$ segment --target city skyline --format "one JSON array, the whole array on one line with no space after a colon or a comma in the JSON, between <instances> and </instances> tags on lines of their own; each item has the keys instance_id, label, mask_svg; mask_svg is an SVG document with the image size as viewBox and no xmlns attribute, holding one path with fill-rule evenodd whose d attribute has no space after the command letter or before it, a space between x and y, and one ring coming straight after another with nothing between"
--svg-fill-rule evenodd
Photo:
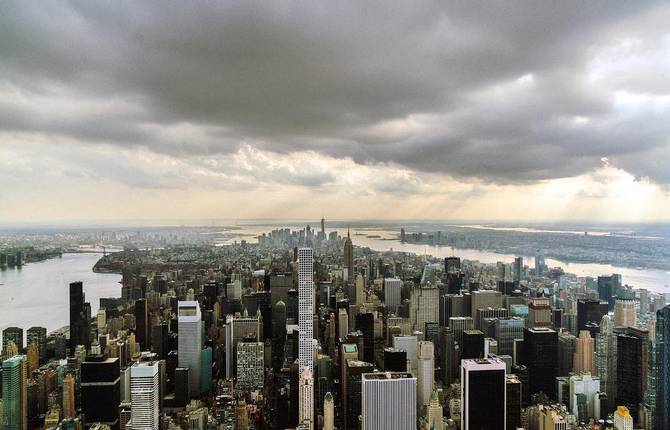
<instances>
[{"instance_id":1,"label":"city skyline","mask_svg":"<svg viewBox=\"0 0 670 430\"><path fill-rule=\"evenodd\" d=\"M670 430L670 25L670 2L613 0L415 1L180 1L5 0L0 7L0 423L3 430Z\"/></svg>"},{"instance_id":2,"label":"city skyline","mask_svg":"<svg viewBox=\"0 0 670 430\"><path fill-rule=\"evenodd\" d=\"M105 273L116 287L94 307L95 286L81 281L71 281L63 315L70 324L52 331L42 326L45 313L35 313L30 320L2 328L2 413L5 430L31 428L108 430L138 428L177 430L331 429L380 428L407 430L525 429L529 430L662 429L667 427L667 348L670 293L662 288L645 288L619 273L603 274L596 267L585 277L549 265L543 255L486 263L457 256L438 256L394 250L374 250L356 243L364 236L328 229L324 221L321 230L280 228L261 234L256 242L235 242L219 246L201 242L188 244L169 230L163 247L137 248L146 236L161 241L155 233L105 233L126 243L125 250L94 255L84 269ZM0 251L0 272L26 273L48 259L69 259L68 253L54 254L22 246ZM402 231L402 241L443 240ZM69 263L60 277L84 273ZM43 289L54 284L52 276L33 285ZM79 242L87 236L70 235L67 240ZM7 292L10 298L18 286L10 284Z\"/></svg>"},{"instance_id":3,"label":"city skyline","mask_svg":"<svg viewBox=\"0 0 670 430\"><path fill-rule=\"evenodd\" d=\"M379 7L374 2L311 5L253 2L193 5L171 4L158 8L150 4L58 3L9 2L0 20L0 180L3 184L0 223L81 221L170 218L179 219L235 218L246 219L293 218L384 219L580 220L646 222L670 219L669 92L664 76L670 71L667 25L670 6L663 2L564 3L547 5L533 2L447 4L426 2Z\"/></svg>"}]
</instances>

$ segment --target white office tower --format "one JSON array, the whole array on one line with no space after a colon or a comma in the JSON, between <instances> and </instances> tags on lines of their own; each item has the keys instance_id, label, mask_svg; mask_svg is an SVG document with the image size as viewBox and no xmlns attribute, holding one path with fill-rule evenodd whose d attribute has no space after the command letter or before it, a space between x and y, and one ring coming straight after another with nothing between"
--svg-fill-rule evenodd
<instances>
[{"instance_id":1,"label":"white office tower","mask_svg":"<svg viewBox=\"0 0 670 430\"><path fill-rule=\"evenodd\" d=\"M313 262L313 250L310 248L298 248L298 288L299 336L299 370L301 373L305 367L309 367L310 373L313 371L313 326L314 304Z\"/></svg>"},{"instance_id":2,"label":"white office tower","mask_svg":"<svg viewBox=\"0 0 670 430\"><path fill-rule=\"evenodd\" d=\"M323 426L323 430L334 430L334 400L332 394L329 392L327 392L324 397L324 416L323 414L324 421Z\"/></svg>"},{"instance_id":3,"label":"white office tower","mask_svg":"<svg viewBox=\"0 0 670 430\"><path fill-rule=\"evenodd\" d=\"M461 430L468 430L495 429L506 430L506 366L505 362L497 358L487 359L467 359L461 361Z\"/></svg>"},{"instance_id":4,"label":"white office tower","mask_svg":"<svg viewBox=\"0 0 670 430\"><path fill-rule=\"evenodd\" d=\"M384 301L388 308L395 311L401 302L401 295L402 281L397 278L384 278Z\"/></svg>"},{"instance_id":5,"label":"white office tower","mask_svg":"<svg viewBox=\"0 0 670 430\"><path fill-rule=\"evenodd\" d=\"M416 430L417 413L416 408L417 380L411 373L398 373L384 372L382 373L366 373L362 375L362 430Z\"/></svg>"},{"instance_id":6,"label":"white office tower","mask_svg":"<svg viewBox=\"0 0 670 430\"><path fill-rule=\"evenodd\" d=\"M314 410L314 405L313 396L314 390L312 373L309 367L305 367L300 375L299 384L299 424L310 430L314 428L313 422Z\"/></svg>"},{"instance_id":7,"label":"white office tower","mask_svg":"<svg viewBox=\"0 0 670 430\"><path fill-rule=\"evenodd\" d=\"M418 345L418 405L422 408L429 404L434 385L434 346L432 342L428 341L421 341Z\"/></svg>"},{"instance_id":8,"label":"white office tower","mask_svg":"<svg viewBox=\"0 0 670 430\"><path fill-rule=\"evenodd\" d=\"M137 362L130 368L131 390L131 421L133 430L159 430L159 366L158 362Z\"/></svg>"},{"instance_id":9,"label":"white office tower","mask_svg":"<svg viewBox=\"0 0 670 430\"><path fill-rule=\"evenodd\" d=\"M570 394L569 405L570 411L576 416L579 421L588 422L590 418L600 418L596 413L596 404L601 400L595 400L601 389L599 377L593 377L590 373L585 373L580 375L573 375L569 377L569 396ZM582 413L580 415L580 409Z\"/></svg>"},{"instance_id":10,"label":"white office tower","mask_svg":"<svg viewBox=\"0 0 670 430\"><path fill-rule=\"evenodd\" d=\"M189 392L191 396L196 398L200 396L201 358L202 327L199 303L196 301L179 301L178 306L178 367L190 368L189 375Z\"/></svg>"}]
</instances>

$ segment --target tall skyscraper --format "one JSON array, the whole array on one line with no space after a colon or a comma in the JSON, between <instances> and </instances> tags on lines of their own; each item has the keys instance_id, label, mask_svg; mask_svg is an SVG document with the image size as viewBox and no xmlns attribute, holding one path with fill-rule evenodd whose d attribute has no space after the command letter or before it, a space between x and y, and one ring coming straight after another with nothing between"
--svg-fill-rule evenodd
<instances>
[{"instance_id":1,"label":"tall skyscraper","mask_svg":"<svg viewBox=\"0 0 670 430\"><path fill-rule=\"evenodd\" d=\"M299 424L303 425L305 428L310 430L314 428L313 422L314 412L314 401L313 397L314 393L313 376L310 368L306 366L300 374L298 391L299 393Z\"/></svg>"},{"instance_id":2,"label":"tall skyscraper","mask_svg":"<svg viewBox=\"0 0 670 430\"><path fill-rule=\"evenodd\" d=\"M511 355L513 350L513 343L514 339L523 339L523 331L525 327L525 322L523 318L517 317L511 317L513 318L499 319L495 321L495 338L498 343L498 355Z\"/></svg>"},{"instance_id":3,"label":"tall skyscraper","mask_svg":"<svg viewBox=\"0 0 670 430\"><path fill-rule=\"evenodd\" d=\"M384 370L392 372L407 372L407 353L402 350L390 347L384 349L383 355L384 359Z\"/></svg>"},{"instance_id":4,"label":"tall skyscraper","mask_svg":"<svg viewBox=\"0 0 670 430\"><path fill-rule=\"evenodd\" d=\"M476 313L477 309L482 308L498 308L502 307L502 293L498 291L490 290L480 290L476 291L473 291L471 295L471 303L470 316L476 317Z\"/></svg>"},{"instance_id":5,"label":"tall skyscraper","mask_svg":"<svg viewBox=\"0 0 670 430\"><path fill-rule=\"evenodd\" d=\"M362 430L416 430L417 408L416 410L417 380L411 373L399 373L386 372L382 373L366 373L362 375Z\"/></svg>"},{"instance_id":6,"label":"tall skyscraper","mask_svg":"<svg viewBox=\"0 0 670 430\"><path fill-rule=\"evenodd\" d=\"M384 278L384 301L388 308L394 312L401 303L401 295L402 281L397 278Z\"/></svg>"},{"instance_id":7,"label":"tall skyscraper","mask_svg":"<svg viewBox=\"0 0 670 430\"><path fill-rule=\"evenodd\" d=\"M284 349L286 337L286 305L282 300L278 300L272 308L273 329L272 332L272 366L275 371L279 370L283 363L284 357Z\"/></svg>"},{"instance_id":8,"label":"tall skyscraper","mask_svg":"<svg viewBox=\"0 0 670 430\"><path fill-rule=\"evenodd\" d=\"M586 422L592 418L598 419L596 411L598 407L597 393L600 393L600 379L588 373L584 373L580 375L573 375L569 377L569 397L567 404L571 412L576 416L579 421Z\"/></svg>"},{"instance_id":9,"label":"tall skyscraper","mask_svg":"<svg viewBox=\"0 0 670 430\"><path fill-rule=\"evenodd\" d=\"M526 399L527 401L531 395L542 392L552 399L556 397L555 380L558 370L557 354L558 340L558 335L556 331L546 327L537 327L535 328L527 328L524 332L523 348L525 357L523 364L527 365L528 373L528 389Z\"/></svg>"},{"instance_id":10,"label":"tall skyscraper","mask_svg":"<svg viewBox=\"0 0 670 430\"><path fill-rule=\"evenodd\" d=\"M424 330L426 322L439 322L439 289L433 285L417 285L410 291L409 316L414 330Z\"/></svg>"},{"instance_id":11,"label":"tall skyscraper","mask_svg":"<svg viewBox=\"0 0 670 430\"><path fill-rule=\"evenodd\" d=\"M647 314L649 311L649 302L648 293L649 293L647 289L639 289L639 298L640 310L640 314L643 315Z\"/></svg>"},{"instance_id":12,"label":"tall skyscraper","mask_svg":"<svg viewBox=\"0 0 670 430\"><path fill-rule=\"evenodd\" d=\"M509 315L508 309L503 307L504 308L478 308L474 316L475 324L475 328L486 332L487 320L490 321L491 327L491 332L490 334L492 337L495 330L495 319L507 318Z\"/></svg>"},{"instance_id":13,"label":"tall skyscraper","mask_svg":"<svg viewBox=\"0 0 670 430\"><path fill-rule=\"evenodd\" d=\"M349 332L349 325L348 323L349 319L346 308L340 308L338 311L338 339L345 339Z\"/></svg>"},{"instance_id":14,"label":"tall skyscraper","mask_svg":"<svg viewBox=\"0 0 670 430\"><path fill-rule=\"evenodd\" d=\"M638 416L639 405L643 402L643 397L647 383L649 338L647 330L641 330L634 328L628 327L617 332L616 339L616 384L617 390L616 401L617 405L626 406L630 411L633 416Z\"/></svg>"},{"instance_id":15,"label":"tall skyscraper","mask_svg":"<svg viewBox=\"0 0 670 430\"><path fill-rule=\"evenodd\" d=\"M19 327L6 327L2 332L2 349L3 353L7 350L7 346L9 342L13 342L17 348L18 352L21 354L24 348L23 333L23 329Z\"/></svg>"},{"instance_id":16,"label":"tall skyscraper","mask_svg":"<svg viewBox=\"0 0 670 430\"><path fill-rule=\"evenodd\" d=\"M615 274L609 276L599 276L597 280L598 293L600 300L607 302L609 311L613 310L614 306L615 297L618 293L618 291L621 286L621 275Z\"/></svg>"},{"instance_id":17,"label":"tall skyscraper","mask_svg":"<svg viewBox=\"0 0 670 430\"><path fill-rule=\"evenodd\" d=\"M353 283L354 277L354 254L352 241L351 241L349 228L348 227L347 236L344 243L344 267L346 271L346 276L345 278L348 283Z\"/></svg>"},{"instance_id":18,"label":"tall skyscraper","mask_svg":"<svg viewBox=\"0 0 670 430\"><path fill-rule=\"evenodd\" d=\"M31 375L33 371L39 368L39 354L37 344L32 343L28 345L27 344L26 353L28 365L28 374Z\"/></svg>"},{"instance_id":19,"label":"tall skyscraper","mask_svg":"<svg viewBox=\"0 0 670 430\"><path fill-rule=\"evenodd\" d=\"M461 261L459 257L447 257L444 259L445 273L455 273L460 271Z\"/></svg>"},{"instance_id":20,"label":"tall skyscraper","mask_svg":"<svg viewBox=\"0 0 670 430\"><path fill-rule=\"evenodd\" d=\"M535 256L535 272L537 276L539 276L543 275L544 270L545 266L545 260L544 256L540 250L538 250Z\"/></svg>"},{"instance_id":21,"label":"tall skyscraper","mask_svg":"<svg viewBox=\"0 0 670 430\"><path fill-rule=\"evenodd\" d=\"M151 351L157 353L159 359L166 359L167 355L169 351L169 326L167 322L159 322L151 327Z\"/></svg>"},{"instance_id":22,"label":"tall skyscraper","mask_svg":"<svg viewBox=\"0 0 670 430\"><path fill-rule=\"evenodd\" d=\"M159 418L159 409L160 405L159 392L159 367L158 362L137 362L130 368L131 394L131 421L133 429L152 430L158 430L160 425Z\"/></svg>"},{"instance_id":23,"label":"tall skyscraper","mask_svg":"<svg viewBox=\"0 0 670 430\"><path fill-rule=\"evenodd\" d=\"M17 355L2 362L2 398L4 430L28 430L27 397L27 365L25 357Z\"/></svg>"},{"instance_id":24,"label":"tall skyscraper","mask_svg":"<svg viewBox=\"0 0 670 430\"><path fill-rule=\"evenodd\" d=\"M614 313L615 325L620 326L635 327L637 322L636 308L635 307L636 302L634 294L629 288L621 288L615 300Z\"/></svg>"},{"instance_id":25,"label":"tall skyscraper","mask_svg":"<svg viewBox=\"0 0 670 430\"><path fill-rule=\"evenodd\" d=\"M440 375L442 383L446 386L450 385L457 377L458 372L457 368L459 364L458 356L459 352L456 347L453 330L448 327L440 327L438 338L439 350L439 359Z\"/></svg>"},{"instance_id":26,"label":"tall skyscraper","mask_svg":"<svg viewBox=\"0 0 670 430\"><path fill-rule=\"evenodd\" d=\"M439 316L439 322L440 326L449 326L449 318L454 317L462 317L466 316L465 296L458 294L446 294L441 296L440 295ZM469 303L468 308L469 310Z\"/></svg>"},{"instance_id":27,"label":"tall skyscraper","mask_svg":"<svg viewBox=\"0 0 670 430\"><path fill-rule=\"evenodd\" d=\"M150 325L147 300L143 298L136 300L134 312L136 325L136 341L140 343L140 347L142 351L150 351Z\"/></svg>"},{"instance_id":28,"label":"tall skyscraper","mask_svg":"<svg viewBox=\"0 0 670 430\"><path fill-rule=\"evenodd\" d=\"M656 342L655 346L656 378L656 413L655 428L658 429L670 428L670 305L668 305L656 311L656 325L655 334Z\"/></svg>"},{"instance_id":29,"label":"tall skyscraper","mask_svg":"<svg viewBox=\"0 0 670 430\"><path fill-rule=\"evenodd\" d=\"M374 364L354 359L347 359L344 367L343 388L343 430L356 430L358 427L359 417L362 413L362 374L371 373L374 371Z\"/></svg>"},{"instance_id":30,"label":"tall skyscraper","mask_svg":"<svg viewBox=\"0 0 670 430\"><path fill-rule=\"evenodd\" d=\"M463 333L462 341L460 350L462 359L469 359L484 358L485 343L484 338L484 334L479 330L465 330Z\"/></svg>"},{"instance_id":31,"label":"tall skyscraper","mask_svg":"<svg viewBox=\"0 0 670 430\"><path fill-rule=\"evenodd\" d=\"M406 357L408 364L407 371L411 372L416 375L418 371L418 341L416 335L405 335L401 336L393 336L393 347L396 349L401 350L406 352Z\"/></svg>"},{"instance_id":32,"label":"tall skyscraper","mask_svg":"<svg viewBox=\"0 0 670 430\"><path fill-rule=\"evenodd\" d=\"M33 344L37 344L40 365L45 364L47 360L47 332L46 328L42 327L32 327L27 330L27 345Z\"/></svg>"},{"instance_id":33,"label":"tall skyscraper","mask_svg":"<svg viewBox=\"0 0 670 430\"><path fill-rule=\"evenodd\" d=\"M550 327L553 325L552 318L552 309L550 305L548 297L536 297L530 299L528 306L528 327L532 328L535 327Z\"/></svg>"},{"instance_id":34,"label":"tall skyscraper","mask_svg":"<svg viewBox=\"0 0 670 430\"><path fill-rule=\"evenodd\" d=\"M74 355L74 351L77 345L84 345L87 349L90 347L88 318L85 313L86 312L84 294L84 285L79 281L70 283L70 355Z\"/></svg>"},{"instance_id":35,"label":"tall skyscraper","mask_svg":"<svg viewBox=\"0 0 670 430\"><path fill-rule=\"evenodd\" d=\"M588 299L580 299L577 303L577 326L579 331L584 330L589 330L594 336L599 330L599 325L602 319L602 317L608 313L607 307L607 303L604 301Z\"/></svg>"},{"instance_id":36,"label":"tall skyscraper","mask_svg":"<svg viewBox=\"0 0 670 430\"><path fill-rule=\"evenodd\" d=\"M558 332L558 376L567 376L574 370L575 358L575 353L577 349L577 337L566 331Z\"/></svg>"},{"instance_id":37,"label":"tall skyscraper","mask_svg":"<svg viewBox=\"0 0 670 430\"><path fill-rule=\"evenodd\" d=\"M298 248L298 291L299 301L298 306L299 338L298 361L300 376L299 401L300 421L308 425L309 430L313 428L313 416L314 412L313 391L313 331L314 311L313 250L309 248Z\"/></svg>"},{"instance_id":38,"label":"tall skyscraper","mask_svg":"<svg viewBox=\"0 0 670 430\"><path fill-rule=\"evenodd\" d=\"M430 400L430 397L433 390L435 369L434 362L434 346L432 342L426 341L421 341L418 345L418 400L418 405L421 407L427 406Z\"/></svg>"},{"instance_id":39,"label":"tall skyscraper","mask_svg":"<svg viewBox=\"0 0 670 430\"><path fill-rule=\"evenodd\" d=\"M196 397L200 395L201 385L201 360L202 338L202 329L200 308L198 301L179 301L178 306L178 363L179 367L185 367L190 369L189 376L189 392L191 396Z\"/></svg>"},{"instance_id":40,"label":"tall skyscraper","mask_svg":"<svg viewBox=\"0 0 670 430\"><path fill-rule=\"evenodd\" d=\"M522 279L523 277L523 258L521 257L517 257L514 259L514 263L513 268L514 266L513 275L513 281L518 284Z\"/></svg>"},{"instance_id":41,"label":"tall skyscraper","mask_svg":"<svg viewBox=\"0 0 670 430\"><path fill-rule=\"evenodd\" d=\"M237 348L237 389L244 391L262 390L264 385L264 342L239 342Z\"/></svg>"},{"instance_id":42,"label":"tall skyscraper","mask_svg":"<svg viewBox=\"0 0 670 430\"><path fill-rule=\"evenodd\" d=\"M597 374L601 380L601 390L607 394L609 406L613 405L616 395L616 341L613 332L613 319L608 315L604 315L601 320L600 325L600 330L596 337L596 360L595 365Z\"/></svg>"},{"instance_id":43,"label":"tall skyscraper","mask_svg":"<svg viewBox=\"0 0 670 430\"><path fill-rule=\"evenodd\" d=\"M63 377L62 395L63 417L66 418L73 418L77 415L76 411L75 394L75 378L72 373L68 373Z\"/></svg>"},{"instance_id":44,"label":"tall skyscraper","mask_svg":"<svg viewBox=\"0 0 670 430\"><path fill-rule=\"evenodd\" d=\"M504 361L496 358L485 359L465 360L461 361L461 397L460 401L461 415L461 430L492 430L497 429L506 430L506 365Z\"/></svg>"},{"instance_id":45,"label":"tall skyscraper","mask_svg":"<svg viewBox=\"0 0 670 430\"><path fill-rule=\"evenodd\" d=\"M588 330L581 330L576 345L576 349L574 356L573 371L578 374L585 373L594 373L594 360L595 342Z\"/></svg>"},{"instance_id":46,"label":"tall skyscraper","mask_svg":"<svg viewBox=\"0 0 670 430\"><path fill-rule=\"evenodd\" d=\"M89 321L90 317L90 306L85 301L85 296L83 290L83 285L81 281L69 283L69 305L70 337L70 355L74 355L74 352L77 345L84 345L87 350L90 348L90 325Z\"/></svg>"},{"instance_id":47,"label":"tall skyscraper","mask_svg":"<svg viewBox=\"0 0 670 430\"><path fill-rule=\"evenodd\" d=\"M522 389L522 384L516 374L506 374L506 417L507 429L514 430L521 426Z\"/></svg>"},{"instance_id":48,"label":"tall skyscraper","mask_svg":"<svg viewBox=\"0 0 670 430\"><path fill-rule=\"evenodd\" d=\"M88 356L85 362L81 363L81 408L87 422L96 422L106 424L114 429L118 424L119 416L120 394L120 363L118 358L108 358L104 356Z\"/></svg>"},{"instance_id":49,"label":"tall skyscraper","mask_svg":"<svg viewBox=\"0 0 670 430\"><path fill-rule=\"evenodd\" d=\"M298 251L298 264L299 322L299 368L301 375L303 370L306 366L313 372L313 335L314 297L313 266L313 250L310 248L300 248Z\"/></svg>"},{"instance_id":50,"label":"tall skyscraper","mask_svg":"<svg viewBox=\"0 0 670 430\"><path fill-rule=\"evenodd\" d=\"M365 281L363 275L359 273L355 279L355 302L359 307L362 306L365 301Z\"/></svg>"},{"instance_id":51,"label":"tall skyscraper","mask_svg":"<svg viewBox=\"0 0 670 430\"><path fill-rule=\"evenodd\" d=\"M252 340L261 341L263 338L263 332L262 317L256 316L251 317L245 312L242 316L236 315L228 315L226 319L226 324L225 328L226 334L226 374L230 379L236 375L237 346L240 341L247 340Z\"/></svg>"}]
</instances>

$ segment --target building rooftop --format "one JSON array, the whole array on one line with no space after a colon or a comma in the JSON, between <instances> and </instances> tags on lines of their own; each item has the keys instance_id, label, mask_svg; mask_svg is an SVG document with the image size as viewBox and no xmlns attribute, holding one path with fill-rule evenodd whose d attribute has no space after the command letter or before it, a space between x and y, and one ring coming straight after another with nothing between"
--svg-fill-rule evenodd
<instances>
[{"instance_id":1,"label":"building rooftop","mask_svg":"<svg viewBox=\"0 0 670 430\"><path fill-rule=\"evenodd\" d=\"M365 373L361 376L365 380L378 380L399 379L416 379L411 373L403 372L376 372L374 373Z\"/></svg>"}]
</instances>

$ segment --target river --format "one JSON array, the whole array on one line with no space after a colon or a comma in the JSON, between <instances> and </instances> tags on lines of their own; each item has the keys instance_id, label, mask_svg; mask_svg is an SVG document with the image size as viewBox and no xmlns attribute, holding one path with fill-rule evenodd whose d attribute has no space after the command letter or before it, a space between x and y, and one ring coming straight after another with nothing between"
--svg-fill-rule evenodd
<instances>
[{"instance_id":1,"label":"river","mask_svg":"<svg viewBox=\"0 0 670 430\"><path fill-rule=\"evenodd\" d=\"M104 297L119 297L121 292L120 275L105 273L93 273L92 268L102 255L101 253L66 253L61 257L24 265L20 268L0 269L0 296L2 300L0 307L0 330L10 326L17 326L24 329L24 333L31 326L45 326L49 332L69 324L69 282L82 281L87 302L91 302L92 314L96 313L99 307L99 298Z\"/></svg>"}]
</instances>

